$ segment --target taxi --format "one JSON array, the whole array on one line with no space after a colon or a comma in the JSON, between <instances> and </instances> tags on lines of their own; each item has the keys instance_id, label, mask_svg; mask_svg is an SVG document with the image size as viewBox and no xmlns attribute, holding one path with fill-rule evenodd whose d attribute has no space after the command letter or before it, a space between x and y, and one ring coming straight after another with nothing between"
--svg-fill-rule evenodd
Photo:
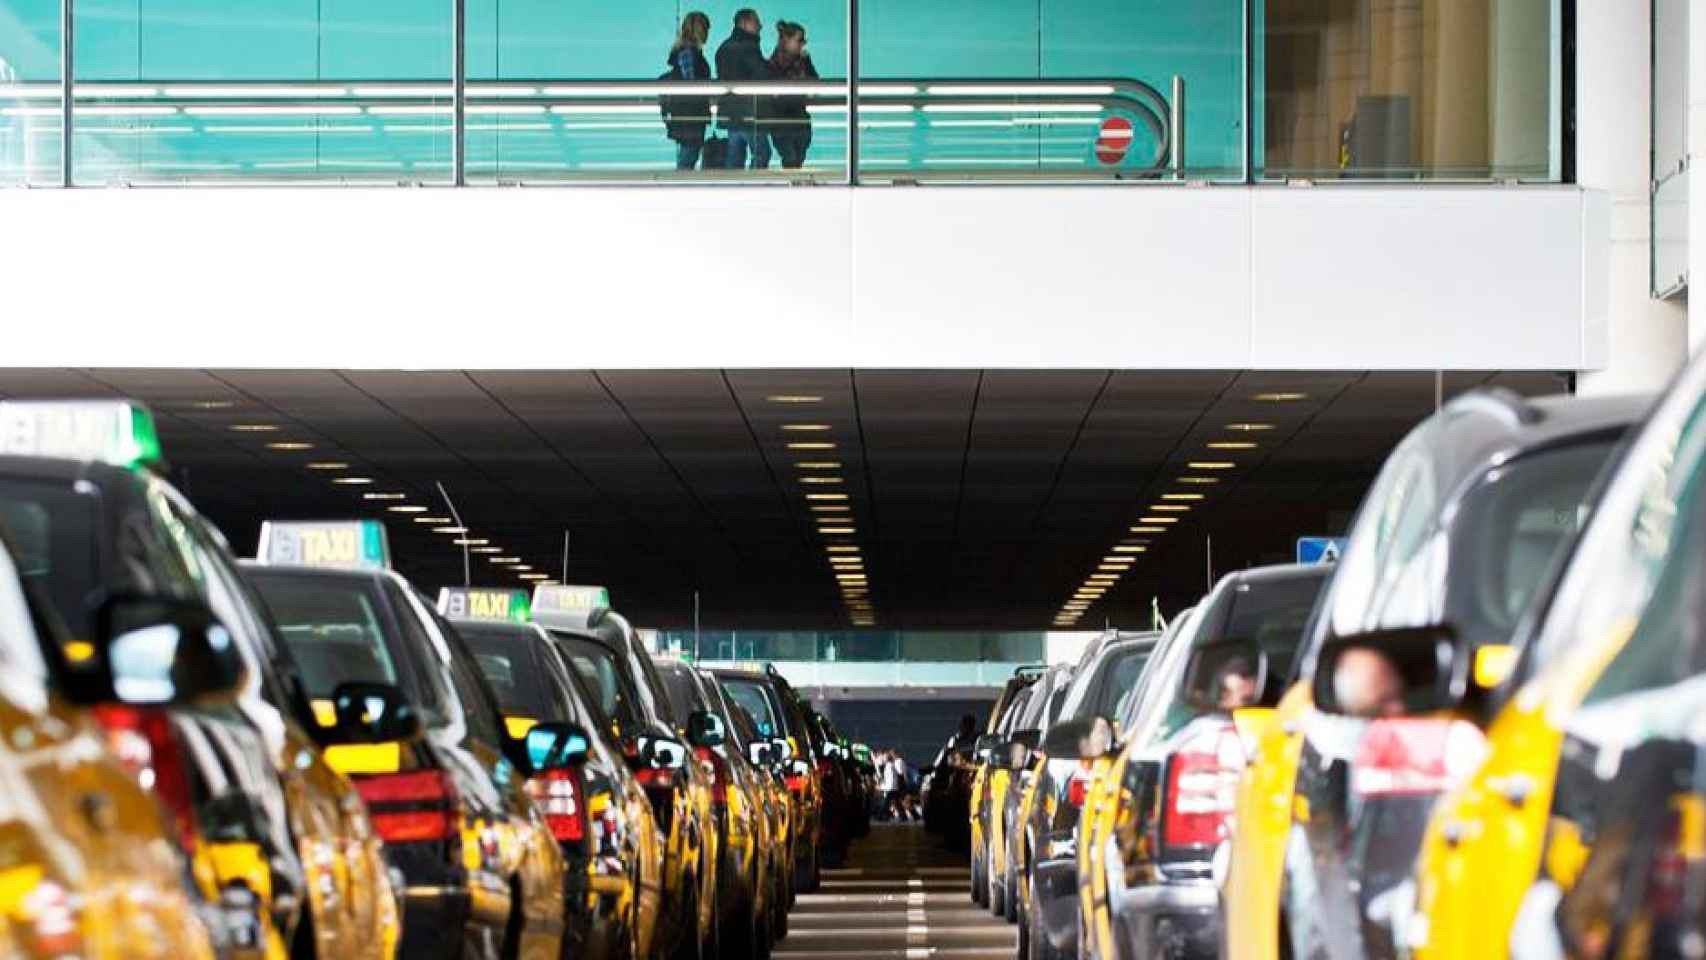
<instances>
[{"instance_id":1,"label":"taxi","mask_svg":"<svg viewBox=\"0 0 1706 960\"><path fill-rule=\"evenodd\" d=\"M701 669L701 677L713 707L726 722L729 732L728 751L747 757L750 769L750 785L760 817L761 851L767 862L764 901L770 929L768 944L773 945L787 936L792 882L792 810L775 744L761 735L751 713L736 703L713 673Z\"/></svg>"},{"instance_id":2,"label":"taxi","mask_svg":"<svg viewBox=\"0 0 1706 960\"><path fill-rule=\"evenodd\" d=\"M580 767L549 769L528 778L528 785L565 857L564 895L568 910L566 948L578 959L624 958L639 955L642 911L655 912L662 866L660 845L648 841L657 834L649 802L625 761L596 698L544 629L530 620L530 593L524 589L447 587L440 591L437 608L455 625L496 696L510 736L523 738L540 723L567 724L588 742Z\"/></svg>"},{"instance_id":3,"label":"taxi","mask_svg":"<svg viewBox=\"0 0 1706 960\"><path fill-rule=\"evenodd\" d=\"M1041 675L1042 667L1019 667L1008 680L993 706L983 735L978 739L974 752L976 767L970 794L970 848L971 852L970 895L974 903L989 907L998 917L1004 913L1004 905L997 890L990 867L994 849L1000 845L998 821L991 812L1002 809L1012 773L1006 765L997 762L1029 695L1030 688Z\"/></svg>"},{"instance_id":4,"label":"taxi","mask_svg":"<svg viewBox=\"0 0 1706 960\"><path fill-rule=\"evenodd\" d=\"M1510 667L1512 638L1543 596L1547 571L1569 549L1590 506L1593 482L1648 404L1640 398L1523 398L1500 390L1458 397L1411 431L1387 459L1360 509L1287 691L1271 714L1237 714L1246 760L1233 796L1233 835L1216 856L1226 954L1241 959L1293 954L1328 957L1390 956L1407 948L1416 889L1409 879L1438 799L1473 770L1483 754L1488 698Z\"/></svg>"},{"instance_id":5,"label":"taxi","mask_svg":"<svg viewBox=\"0 0 1706 960\"><path fill-rule=\"evenodd\" d=\"M718 669L711 671L729 699L747 712L754 721L759 737L768 741L772 750L766 760L780 771L790 808L789 849L787 853L789 904L796 894L815 891L821 881L820 839L824 815L823 796L816 766L803 758L800 749L811 749L805 716L791 686L770 666L764 670Z\"/></svg>"},{"instance_id":6,"label":"taxi","mask_svg":"<svg viewBox=\"0 0 1706 960\"><path fill-rule=\"evenodd\" d=\"M56 618L25 595L12 552L0 541L0 776L4 777L6 802L0 816L0 953L10 956L78 956L97 960L190 958L212 960L214 946L172 822L119 758L109 751L106 736L87 706L63 691L65 647L74 642L57 629ZM233 657L217 657L209 646L212 629L190 633L169 656L173 665L200 662L195 670L172 670L166 694L177 699L211 701L234 696L243 665ZM155 686L161 679L157 673L117 674L115 687ZM102 638L108 648L137 645L137 637L123 633ZM18 560L31 565L40 558L24 553Z\"/></svg>"},{"instance_id":7,"label":"taxi","mask_svg":"<svg viewBox=\"0 0 1706 960\"><path fill-rule=\"evenodd\" d=\"M610 607L608 591L599 586L541 585L534 589L532 618L546 628L589 685L612 695L612 732L622 745L622 753L648 797L665 838L661 900L652 956L692 957L717 944L718 920L716 906L718 842L710 784L679 735L686 718L678 721L653 660L629 622Z\"/></svg>"},{"instance_id":8,"label":"taxi","mask_svg":"<svg viewBox=\"0 0 1706 960\"><path fill-rule=\"evenodd\" d=\"M1465 783L1445 796L1429 820L1415 872L1416 901L1407 943L1418 958L1506 956L1514 939L1532 931L1532 919L1569 898L1604 835L1586 819L1599 780L1620 766L1628 733L1614 728L1590 733L1584 724L1623 694L1661 688L1700 673L1697 631L1685 625L1698 616L1702 491L1706 475L1706 364L1694 361L1651 414L1608 482L1544 610L1530 621L1513 674L1494 702L1486 757ZM1645 802L1655 820L1665 817L1656 793Z\"/></svg>"},{"instance_id":9,"label":"taxi","mask_svg":"<svg viewBox=\"0 0 1706 960\"><path fill-rule=\"evenodd\" d=\"M154 706L117 704L96 709L96 717L140 781L150 784L172 813L202 893L224 920L213 927L223 954L280 958L288 954L387 959L393 955L400 933L396 902L379 839L352 784L330 768L307 728L313 719L293 663L281 651L264 607L245 582L223 538L160 474L163 464L152 418L144 408L123 402L27 403L0 403L0 525L12 529L31 560L25 576L37 582L72 635L65 649L72 679L83 681L112 668L110 653L94 640L112 623L113 610L88 607L94 597L189 605L217 622L244 661L245 674L234 701L216 706L181 700Z\"/></svg>"},{"instance_id":10,"label":"taxi","mask_svg":"<svg viewBox=\"0 0 1706 960\"><path fill-rule=\"evenodd\" d=\"M999 876L1005 894L1006 920L1020 924L1020 943L1027 944L1029 925L1029 873L1032 849L1025 825L1033 821L1037 795L1035 787L1037 774L1047 757L1040 748L1043 734L1059 717L1060 708L1072 683L1075 664L1059 664L1048 669L1038 682L1026 715L1019 722L1021 728L1007 745L1008 757L1013 779L1007 793L1005 807L1000 813L1001 820L1000 835L1004 848L991 862L992 874Z\"/></svg>"},{"instance_id":11,"label":"taxi","mask_svg":"<svg viewBox=\"0 0 1706 960\"><path fill-rule=\"evenodd\" d=\"M351 779L369 808L389 865L403 876L403 956L557 957L564 937L563 856L546 819L526 790L527 777L538 774L522 741L509 735L491 692L460 636L390 567L387 537L379 521L263 524L257 560L244 570L272 612L290 656L298 663L330 764Z\"/></svg>"}]
</instances>

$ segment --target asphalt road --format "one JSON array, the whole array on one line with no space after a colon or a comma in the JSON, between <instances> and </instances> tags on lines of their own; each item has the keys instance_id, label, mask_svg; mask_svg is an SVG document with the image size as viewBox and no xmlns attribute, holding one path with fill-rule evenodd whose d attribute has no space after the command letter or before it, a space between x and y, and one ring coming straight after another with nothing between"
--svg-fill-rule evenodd
<instances>
[{"instance_id":1,"label":"asphalt road","mask_svg":"<svg viewBox=\"0 0 1706 960\"><path fill-rule=\"evenodd\" d=\"M801 896L791 916L789 936L776 949L776 960L920 960L934 957L1012 960L1016 951L1016 929L970 902L969 871L964 855L942 850L941 841L914 825L873 824L869 837L854 844L845 868L825 871L820 892Z\"/></svg>"}]
</instances>

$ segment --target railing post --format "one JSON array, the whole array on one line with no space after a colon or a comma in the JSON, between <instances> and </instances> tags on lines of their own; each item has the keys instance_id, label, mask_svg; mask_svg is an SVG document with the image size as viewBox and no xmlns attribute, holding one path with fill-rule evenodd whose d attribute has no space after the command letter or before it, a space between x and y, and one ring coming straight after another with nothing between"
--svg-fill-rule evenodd
<instances>
[{"instance_id":1,"label":"railing post","mask_svg":"<svg viewBox=\"0 0 1706 960\"><path fill-rule=\"evenodd\" d=\"M847 138L846 181L849 186L856 186L859 181L859 154L860 136L858 106L859 50L859 27L858 0L847 0L847 82L846 86L847 108L845 114L847 125Z\"/></svg>"},{"instance_id":2,"label":"railing post","mask_svg":"<svg viewBox=\"0 0 1706 960\"><path fill-rule=\"evenodd\" d=\"M453 99L452 122L452 185L457 187L466 186L465 165L465 102L466 0L451 0L453 7L453 77L452 87Z\"/></svg>"},{"instance_id":3,"label":"railing post","mask_svg":"<svg viewBox=\"0 0 1706 960\"><path fill-rule=\"evenodd\" d=\"M1185 121L1185 81L1181 75L1173 75L1172 79L1169 115L1169 147L1170 161L1175 178L1181 180L1186 178L1185 152L1186 148Z\"/></svg>"},{"instance_id":4,"label":"railing post","mask_svg":"<svg viewBox=\"0 0 1706 960\"><path fill-rule=\"evenodd\" d=\"M74 53L74 0L60 0L61 56L60 70L62 91L60 182L62 188L73 187L73 147Z\"/></svg>"}]
</instances>

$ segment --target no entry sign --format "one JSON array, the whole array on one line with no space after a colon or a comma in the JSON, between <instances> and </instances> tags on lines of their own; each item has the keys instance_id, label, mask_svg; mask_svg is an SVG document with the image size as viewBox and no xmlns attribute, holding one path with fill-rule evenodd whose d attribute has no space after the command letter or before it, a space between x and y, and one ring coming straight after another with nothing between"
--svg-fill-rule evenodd
<instances>
[{"instance_id":1,"label":"no entry sign","mask_svg":"<svg viewBox=\"0 0 1706 960\"><path fill-rule=\"evenodd\" d=\"M1129 149L1133 135L1132 123L1127 118L1115 116L1105 119L1100 127L1095 147L1097 159L1104 165L1117 165L1124 159Z\"/></svg>"}]
</instances>

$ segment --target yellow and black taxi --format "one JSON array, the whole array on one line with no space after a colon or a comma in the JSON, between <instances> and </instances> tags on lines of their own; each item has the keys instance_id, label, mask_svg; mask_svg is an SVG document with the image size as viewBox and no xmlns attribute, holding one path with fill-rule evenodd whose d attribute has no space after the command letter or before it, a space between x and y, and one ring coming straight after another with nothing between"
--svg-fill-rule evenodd
<instances>
[{"instance_id":1,"label":"yellow and black taxi","mask_svg":"<svg viewBox=\"0 0 1706 960\"><path fill-rule=\"evenodd\" d=\"M1621 456L1543 604L1517 631L1518 658L1509 678L1490 698L1484 759L1437 804L1427 825L1415 871L1415 910L1404 933L1406 945L1418 957L1487 957L1546 950L1551 924L1579 957L1644 954L1635 916L1681 922L1667 898L1682 871L1698 876L1701 819L1686 782L1618 796L1619 789L1651 776L1642 767L1682 765L1661 755L1698 736L1699 703L1702 515L1706 477L1706 367L1697 361L1684 372ZM1620 918L1603 905L1611 889L1622 884L1632 913ZM1647 855L1624 845L1636 825L1664 852ZM1629 869L1620 877L1605 876L1620 861ZM1665 955L1663 930L1650 955ZM1620 923L1617 954L1606 952Z\"/></svg>"},{"instance_id":2,"label":"yellow and black taxi","mask_svg":"<svg viewBox=\"0 0 1706 960\"><path fill-rule=\"evenodd\" d=\"M531 616L547 630L589 686L606 698L613 733L621 744L624 757L652 803L655 819L665 838L662 902L652 956L693 957L717 941L716 883L717 843L709 784L681 737L680 728L656 667L634 628L609 605L608 593L601 587L543 584L535 589Z\"/></svg>"},{"instance_id":3,"label":"yellow and black taxi","mask_svg":"<svg viewBox=\"0 0 1706 960\"><path fill-rule=\"evenodd\" d=\"M700 670L702 684L715 711L725 720L728 734L723 753L745 757L749 772L747 778L760 818L759 829L761 841L764 910L769 926L768 948L785 937L788 930L788 915L792 900L792 807L784 781L784 772L776 744L759 734L758 725L750 712L738 704L710 671Z\"/></svg>"},{"instance_id":4,"label":"yellow and black taxi","mask_svg":"<svg viewBox=\"0 0 1706 960\"><path fill-rule=\"evenodd\" d=\"M1002 807L1012 774L1005 763L997 763L1030 695L1030 690L1043 671L1042 667L1018 667L1005 684L991 710L987 724L975 747L976 772L972 783L970 804L971 896L974 903L988 906L995 915L1004 914L1004 907L990 868L992 850L999 845L996 811Z\"/></svg>"},{"instance_id":5,"label":"yellow and black taxi","mask_svg":"<svg viewBox=\"0 0 1706 960\"><path fill-rule=\"evenodd\" d=\"M0 404L0 520L30 559L24 575L46 596L71 637L64 648L70 676L80 681L111 675L117 653L104 644L127 605L179 609L179 616L204 619L243 661L244 677L234 699L213 703L167 698L156 704L119 701L96 708L95 715L132 771L168 807L204 897L219 907L214 931L224 954L274 957L305 955L389 958L399 935L395 898L367 812L349 784L329 767L304 727L311 715L292 661L277 648L271 620L240 574L224 540L163 477L158 437L146 409L121 402Z\"/></svg>"},{"instance_id":6,"label":"yellow and black taxi","mask_svg":"<svg viewBox=\"0 0 1706 960\"><path fill-rule=\"evenodd\" d=\"M1091 782L1107 762L1114 734L1110 722L1117 704L1137 683L1151 657L1157 637L1153 635L1110 632L1093 645L1077 667L1053 724L1045 731L1037 753L1041 756L1029 788L1034 794L1026 819L1014 826L1025 835L1024 846L1029 852L1020 869L1020 882L1027 888L1025 925L1020 928L1020 952L1025 958L1061 958L1078 955L1079 932L1076 848L1082 812Z\"/></svg>"},{"instance_id":7,"label":"yellow and black taxi","mask_svg":"<svg viewBox=\"0 0 1706 960\"><path fill-rule=\"evenodd\" d=\"M1388 458L1358 513L1294 680L1308 690L1309 707L1294 715L1295 744L1261 749L1261 760L1295 761L1295 774L1273 803L1290 808L1284 838L1239 835L1227 851L1229 936L1271 931L1299 956L1390 956L1403 948L1415 890L1409 882L1429 818L1440 795L1473 770L1484 752L1485 696L1509 666L1509 644L1557 558L1567 550L1589 508L1592 483L1649 402L1640 398L1522 398L1501 390L1459 396L1413 430ZM1279 892L1277 905L1236 894ZM1272 871L1281 870L1238 879L1241 870ZM1273 826L1258 815L1251 830Z\"/></svg>"},{"instance_id":8,"label":"yellow and black taxi","mask_svg":"<svg viewBox=\"0 0 1706 960\"><path fill-rule=\"evenodd\" d=\"M676 716L686 718L683 733L711 786L719 862L716 869L718 884L716 893L720 953L730 956L758 956L768 948L771 929L768 916L770 873L765 846L769 826L750 759L740 750L720 702L697 669L680 660L662 659L657 665Z\"/></svg>"},{"instance_id":9,"label":"yellow and black taxi","mask_svg":"<svg viewBox=\"0 0 1706 960\"><path fill-rule=\"evenodd\" d=\"M212 960L214 947L177 826L110 747L89 706L135 699L153 705L165 699L208 702L233 698L241 681L242 663L205 614L193 620L188 611L134 600L114 601L108 620L122 632L96 638L104 649L118 651L118 670L103 685L67 676L67 647L78 642L64 633L54 612L24 590L14 558L0 535L0 772L5 800L0 806L0 954L11 956ZM149 630L160 627L181 631L163 643ZM42 558L24 553L16 559L30 570Z\"/></svg>"},{"instance_id":10,"label":"yellow and black taxi","mask_svg":"<svg viewBox=\"0 0 1706 960\"><path fill-rule=\"evenodd\" d=\"M657 912L662 865L649 802L626 763L597 699L543 628L530 620L530 593L523 589L445 587L439 592L438 609L451 620L495 694L510 736L524 738L541 724L564 725L587 742L577 764L543 769L527 779L529 788L567 862L564 886L568 926L566 948L573 957L597 960L643 956L650 943L641 941L642 914Z\"/></svg>"},{"instance_id":11,"label":"yellow and black taxi","mask_svg":"<svg viewBox=\"0 0 1706 960\"><path fill-rule=\"evenodd\" d=\"M402 956L555 957L564 935L563 856L544 816L527 792L529 759L522 743L509 735L491 692L460 636L390 566L383 525L368 521L265 524L257 561L244 568L278 624L286 647L298 665L332 764L351 779L369 808L390 865L402 875L404 912Z\"/></svg>"},{"instance_id":12,"label":"yellow and black taxi","mask_svg":"<svg viewBox=\"0 0 1706 960\"><path fill-rule=\"evenodd\" d=\"M762 670L718 669L711 671L729 698L752 717L760 737L768 739L773 749L768 759L780 767L792 809L790 865L790 895L815 891L821 882L821 840L824 815L823 796L816 763L809 761L811 742L802 705L789 684L772 666Z\"/></svg>"},{"instance_id":13,"label":"yellow and black taxi","mask_svg":"<svg viewBox=\"0 0 1706 960\"><path fill-rule=\"evenodd\" d=\"M1022 932L1028 925L1028 863L1032 854L1024 824L1030 822L1037 795L1034 785L1045 756L1040 749L1043 731L1053 725L1071 685L1076 663L1063 663L1049 667L1035 685L1023 715L1015 721L1017 729L1006 744L1004 758L1010 769L1010 783L997 825L992 815L992 834L999 838L1000 847L991 847L989 870L998 887L997 895L1004 901L1006 920L1021 924Z\"/></svg>"}]
</instances>

